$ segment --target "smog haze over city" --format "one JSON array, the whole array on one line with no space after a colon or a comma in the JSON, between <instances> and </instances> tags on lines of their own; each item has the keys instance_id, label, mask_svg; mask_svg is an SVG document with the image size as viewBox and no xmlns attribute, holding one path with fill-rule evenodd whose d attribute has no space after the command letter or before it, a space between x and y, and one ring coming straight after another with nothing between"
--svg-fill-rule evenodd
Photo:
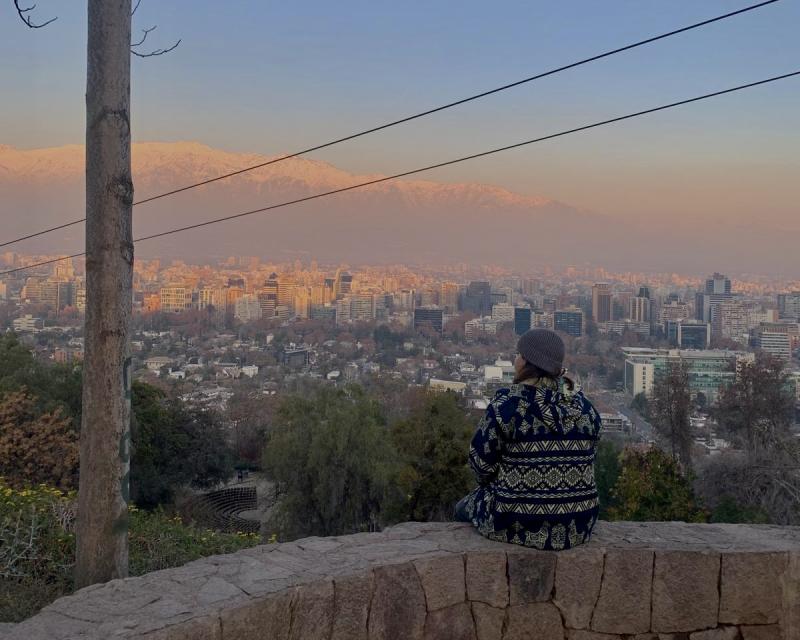
<instances>
[{"instance_id":1,"label":"smog haze over city","mask_svg":"<svg viewBox=\"0 0 800 640\"><path fill-rule=\"evenodd\" d=\"M784 81L279 210L139 244L138 257L210 262L231 255L256 255L268 261L306 257L328 262L496 264L521 269L548 266L589 265L628 271L671 272L697 276L713 271L799 276L798 239L800 94L796 77ZM354 3L348 12L324 2L301 8L260 3L223 12L204 1L141 5L133 28L160 27L149 36L158 47L183 39L172 55L133 60L132 120L135 199L141 199L387 122L738 8L730 2L682 2L661 6L621 1L613 7L580 1L567 10L538 3L512 2L501 11L479 2L461 3L458 11L419 4ZM399 126L135 209L135 235L140 236L282 202L549 134L790 71L800 49L792 26L800 20L796 3L777 4L579 67ZM83 209L84 13L60 1L39 4L39 14L59 17L48 29L21 30L8 6L0 23L0 51L5 59L24 49L26 62L0 68L4 94L0 133L0 199L6 237L14 238L81 217ZM83 248L81 225L14 245L13 251L32 254L75 253Z\"/></svg>"}]
</instances>

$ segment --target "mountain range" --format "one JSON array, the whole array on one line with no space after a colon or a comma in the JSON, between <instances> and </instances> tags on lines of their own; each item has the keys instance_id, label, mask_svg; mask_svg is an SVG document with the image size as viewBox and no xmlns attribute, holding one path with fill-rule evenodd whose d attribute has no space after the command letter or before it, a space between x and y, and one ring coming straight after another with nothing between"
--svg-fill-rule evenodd
<instances>
[{"instance_id":1,"label":"mountain range","mask_svg":"<svg viewBox=\"0 0 800 640\"><path fill-rule=\"evenodd\" d=\"M720 229L697 222L688 234L684 224L679 229L669 220L622 220L604 213L582 211L550 198L521 195L493 185L406 179L391 181L138 244L137 256L208 260L233 255L255 255L278 261L311 255L321 262L380 263L493 263L517 267L593 263L615 268L676 271L725 269L796 272L795 241L757 228L745 234L735 229ZM380 177L376 175L355 175L313 158L297 157L134 208L134 231L136 237L346 187ZM1 241L84 216L84 147L77 145L29 150L0 145L0 214L3 220ZM135 201L272 159L266 156L226 152L195 142L146 142L133 144L132 155ZM83 228L79 225L6 248L23 253L73 252L83 247Z\"/></svg>"}]
</instances>

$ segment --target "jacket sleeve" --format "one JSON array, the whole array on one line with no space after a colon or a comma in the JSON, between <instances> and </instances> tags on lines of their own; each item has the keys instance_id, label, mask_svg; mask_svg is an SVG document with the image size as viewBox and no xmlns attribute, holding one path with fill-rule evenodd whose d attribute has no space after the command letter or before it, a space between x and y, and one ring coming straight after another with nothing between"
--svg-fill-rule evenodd
<instances>
[{"instance_id":1,"label":"jacket sleeve","mask_svg":"<svg viewBox=\"0 0 800 640\"><path fill-rule=\"evenodd\" d=\"M485 413L471 442L469 453L469 463L479 484L487 484L495 477L499 469L500 455L500 428L495 410L494 403L491 403Z\"/></svg>"}]
</instances>

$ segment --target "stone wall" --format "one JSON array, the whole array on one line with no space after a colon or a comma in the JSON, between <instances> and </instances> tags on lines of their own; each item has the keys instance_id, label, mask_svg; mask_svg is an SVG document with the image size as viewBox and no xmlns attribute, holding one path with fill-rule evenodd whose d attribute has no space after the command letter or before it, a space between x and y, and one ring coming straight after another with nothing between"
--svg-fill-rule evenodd
<instances>
[{"instance_id":1,"label":"stone wall","mask_svg":"<svg viewBox=\"0 0 800 640\"><path fill-rule=\"evenodd\" d=\"M598 523L592 542L567 552L541 552L482 539L469 525L407 523L380 533L327 538L311 538L284 544L262 546L229 555L206 558L181 567L87 588L56 602L6 635L7 640L146 638L150 640L423 640L432 639L477 640L800 640L800 527L663 523Z\"/></svg>"}]
</instances>

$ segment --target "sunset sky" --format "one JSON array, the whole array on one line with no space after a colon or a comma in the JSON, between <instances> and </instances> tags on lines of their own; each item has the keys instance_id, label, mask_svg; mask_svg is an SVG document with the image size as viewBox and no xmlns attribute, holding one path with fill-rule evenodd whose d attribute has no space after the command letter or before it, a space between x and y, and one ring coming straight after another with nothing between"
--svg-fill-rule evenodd
<instances>
[{"instance_id":1,"label":"sunset sky","mask_svg":"<svg viewBox=\"0 0 800 640\"><path fill-rule=\"evenodd\" d=\"M133 134L136 141L196 140L226 150L274 155L328 140L749 4L741 1L476 2L261 2L194 0L144 0L135 18L135 29L159 24L150 38L154 46L166 46L182 37L180 48L165 57L133 61ZM800 79L795 79L431 173L428 180L491 182L525 194L548 196L583 209L628 217L675 216L675 224L691 229L698 216L747 228L750 224L800 232ZM657 105L800 69L800 1L783 0L774 5L415 122L314 155L354 173L392 173ZM40 0L35 16L59 19L44 29L29 31L16 17L11 0L0 0L0 143L29 149L82 142L84 129L85 47L85 1Z\"/></svg>"}]
</instances>

